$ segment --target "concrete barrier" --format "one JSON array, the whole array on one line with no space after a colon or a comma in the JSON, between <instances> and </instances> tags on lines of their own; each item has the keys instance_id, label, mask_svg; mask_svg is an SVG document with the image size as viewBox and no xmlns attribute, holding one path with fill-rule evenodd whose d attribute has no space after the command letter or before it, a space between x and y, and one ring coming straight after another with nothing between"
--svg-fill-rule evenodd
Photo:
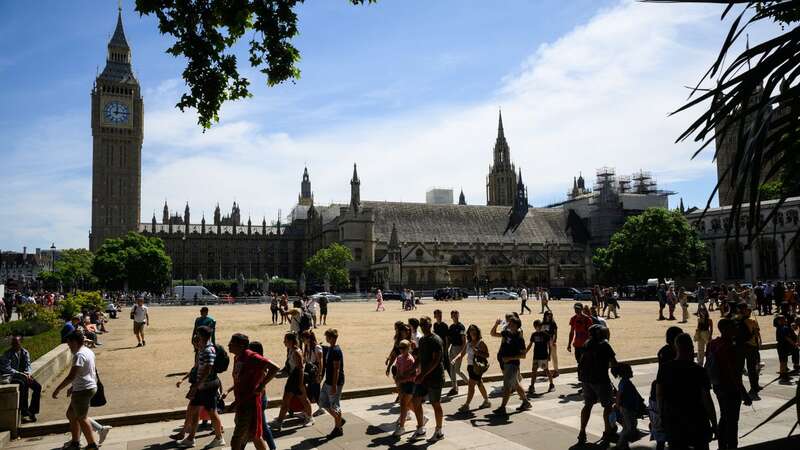
<instances>
[{"instance_id":1,"label":"concrete barrier","mask_svg":"<svg viewBox=\"0 0 800 450\"><path fill-rule=\"evenodd\" d=\"M72 359L72 355L67 344L61 344L35 361L31 365L33 378L45 388L60 377L65 369L69 366Z\"/></svg>"},{"instance_id":2,"label":"concrete barrier","mask_svg":"<svg viewBox=\"0 0 800 450\"><path fill-rule=\"evenodd\" d=\"M19 397L19 386L15 384L5 384L0 386L0 431L6 431L10 432L12 436L16 436L20 425L20 417L18 409Z\"/></svg>"}]
</instances>

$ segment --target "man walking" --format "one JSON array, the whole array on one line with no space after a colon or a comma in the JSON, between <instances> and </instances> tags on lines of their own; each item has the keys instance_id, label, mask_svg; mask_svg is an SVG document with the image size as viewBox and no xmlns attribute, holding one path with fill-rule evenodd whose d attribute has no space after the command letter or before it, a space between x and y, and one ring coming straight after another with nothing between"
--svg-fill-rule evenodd
<instances>
[{"instance_id":1,"label":"man walking","mask_svg":"<svg viewBox=\"0 0 800 450\"><path fill-rule=\"evenodd\" d=\"M203 306L200 311L200 316L194 321L193 335L196 334L198 328L202 326L208 327L211 331L211 341L214 345L216 343L215 338L215 332L216 322L213 317L209 316L209 311L208 307Z\"/></svg>"},{"instance_id":2,"label":"man walking","mask_svg":"<svg viewBox=\"0 0 800 450\"><path fill-rule=\"evenodd\" d=\"M208 448L225 446L219 414L217 412L217 398L219 387L218 377L215 368L216 348L211 342L211 331L208 327L202 326L195 331L200 341L199 350L196 354L195 367L197 380L190 389L188 396L190 400L187 422L190 426L186 437L178 442L177 446L181 448L189 448L194 446L198 420L201 408L205 408L211 420L216 438L207 446Z\"/></svg>"},{"instance_id":3,"label":"man walking","mask_svg":"<svg viewBox=\"0 0 800 450\"><path fill-rule=\"evenodd\" d=\"M533 314L532 313L531 309L527 306L528 297L528 293L527 288L523 287L520 292L520 296L521 306L520 315L523 315L525 310L527 310L529 314Z\"/></svg>"},{"instance_id":4,"label":"man walking","mask_svg":"<svg viewBox=\"0 0 800 450\"><path fill-rule=\"evenodd\" d=\"M507 318L507 326L503 331L497 331L502 321L498 318L491 331L491 336L502 338L497 360L501 362L503 377L503 395L501 405L493 411L496 415L506 416L506 406L512 393L517 392L522 403L516 410L521 411L531 409L531 404L527 399L526 394L520 383L520 360L525 358L526 351L525 342L521 329L521 319L510 314Z\"/></svg>"},{"instance_id":5,"label":"man walking","mask_svg":"<svg viewBox=\"0 0 800 450\"><path fill-rule=\"evenodd\" d=\"M40 397L42 386L31 376L31 361L29 352L21 346L22 336L13 336L11 339L11 348L5 352L0 360L0 383L5 384L17 384L19 387L19 409L23 422L36 422L36 414L38 414L40 409ZM29 395L30 390L30 402L28 401Z\"/></svg>"},{"instance_id":6,"label":"man walking","mask_svg":"<svg viewBox=\"0 0 800 450\"><path fill-rule=\"evenodd\" d=\"M243 450L248 442L252 442L257 450L266 450L266 444L262 437L264 428L267 424L262 423L261 404L261 398L266 385L272 380L280 369L277 365L270 360L248 349L249 339L246 335L238 333L232 336L228 345L229 352L235 356L233 372L235 403L235 426L231 442L231 450Z\"/></svg>"},{"instance_id":7,"label":"man walking","mask_svg":"<svg viewBox=\"0 0 800 450\"><path fill-rule=\"evenodd\" d=\"M734 343L736 326L732 320L725 318L719 320L718 327L721 335L709 342L706 357L706 367L713 389L718 401L720 414L717 437L719 450L732 449L738 448L738 422L742 403L749 406L752 402L746 391L742 381L742 368L739 364Z\"/></svg>"},{"instance_id":8,"label":"man walking","mask_svg":"<svg viewBox=\"0 0 800 450\"><path fill-rule=\"evenodd\" d=\"M450 396L458 395L458 384L457 375L466 383L469 383L466 375L460 370L462 361L461 353L466 341L466 328L459 320L459 312L456 310L452 310L451 315L452 324L448 327L447 343L449 346L448 360L452 363L449 366L449 373L452 385L451 389L447 395Z\"/></svg>"},{"instance_id":9,"label":"man walking","mask_svg":"<svg viewBox=\"0 0 800 450\"><path fill-rule=\"evenodd\" d=\"M609 419L610 415L613 410L614 400L612 393L612 387L608 373L609 368L614 368L617 364L614 352L607 340L607 328L601 325L591 325L590 330L590 338L586 343L578 367L579 378L582 383L583 389L584 405L581 412L578 442L583 445L586 441L586 429L593 405L599 402L603 408L603 417L605 430L601 439L607 442L616 442L619 437L616 432L616 427Z\"/></svg>"},{"instance_id":10,"label":"man walking","mask_svg":"<svg viewBox=\"0 0 800 450\"><path fill-rule=\"evenodd\" d=\"M571 353L574 346L574 354L576 362L580 363L580 360L583 353L583 348L585 343L588 338L588 332L589 328L593 323L592 319L584 313L583 305L580 303L574 303L574 316L569 320L570 330L568 340L567 351Z\"/></svg>"},{"instance_id":11,"label":"man walking","mask_svg":"<svg viewBox=\"0 0 800 450\"><path fill-rule=\"evenodd\" d=\"M706 292L701 282L697 282L696 289L694 293L695 298L697 302L697 309L694 314L698 315L701 308L706 309Z\"/></svg>"},{"instance_id":12,"label":"man walking","mask_svg":"<svg viewBox=\"0 0 800 450\"><path fill-rule=\"evenodd\" d=\"M88 414L91 400L97 390L97 375L94 353L84 345L84 335L80 330L76 330L66 337L67 344L73 355L72 366L67 376L53 391L52 395L53 399L57 399L59 394L67 385L71 385L70 402L66 414L70 426L71 440L61 449L66 450L80 450L80 435L83 434L87 442L85 449L94 450L98 448L94 437Z\"/></svg>"},{"instance_id":13,"label":"man walking","mask_svg":"<svg viewBox=\"0 0 800 450\"><path fill-rule=\"evenodd\" d=\"M418 357L414 364L419 370L415 383L413 398L415 415L417 420L417 429L412 438L416 439L423 438L426 434L425 424L427 420L423 416L422 404L427 397L434 411L436 425L436 429L430 441L437 441L445 438L442 430L443 418L443 413L441 405L441 392L444 381L444 368L442 362L444 351L443 345L440 338L432 333L432 323L430 317L425 316L420 319L420 325L423 335L419 340L418 349Z\"/></svg>"},{"instance_id":14,"label":"man walking","mask_svg":"<svg viewBox=\"0 0 800 450\"><path fill-rule=\"evenodd\" d=\"M131 311L130 316L133 321L133 330L138 342L137 347L141 347L146 345L144 330L145 326L149 326L149 320L148 307L144 305L144 300L142 297L138 297Z\"/></svg>"},{"instance_id":15,"label":"man walking","mask_svg":"<svg viewBox=\"0 0 800 450\"><path fill-rule=\"evenodd\" d=\"M327 438L332 439L343 435L343 426L346 422L342 415L340 404L341 396L345 379L343 357L343 352L337 343L338 337L338 331L335 329L329 329L325 331L325 338L328 346L325 352L325 360L324 365L325 377L318 401L319 407L324 409L334 418L334 429L328 434Z\"/></svg>"},{"instance_id":16,"label":"man walking","mask_svg":"<svg viewBox=\"0 0 800 450\"><path fill-rule=\"evenodd\" d=\"M750 387L749 395L752 400L760 400L758 393L761 388L759 384L759 369L760 357L759 352L762 342L758 322L752 316L752 310L745 303L739 303L739 318L736 341L737 354L741 360L738 365L744 365L747 371Z\"/></svg>"}]
</instances>

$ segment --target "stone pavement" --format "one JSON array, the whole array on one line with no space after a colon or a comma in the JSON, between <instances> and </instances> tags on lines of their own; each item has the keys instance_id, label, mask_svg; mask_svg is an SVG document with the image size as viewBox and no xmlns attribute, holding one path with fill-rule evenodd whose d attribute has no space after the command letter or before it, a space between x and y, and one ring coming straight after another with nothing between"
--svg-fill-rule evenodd
<instances>
[{"instance_id":1,"label":"stone pavement","mask_svg":"<svg viewBox=\"0 0 800 450\"><path fill-rule=\"evenodd\" d=\"M505 418L493 415L490 409L477 410L467 414L459 414L456 410L463 402L467 388L461 387L461 395L444 403L446 439L435 443L424 440L410 441L410 432L400 438L391 436L398 411L391 396L381 396L343 401L346 423L344 436L330 441L325 438L332 426L332 420L327 415L316 418L316 424L303 429L296 418L284 422L284 430L276 436L279 449L345 449L398 448L417 449L429 447L437 449L510 449L564 450L575 447L582 401L574 392L575 374L566 374L556 378L556 391L532 399L533 409L520 413L513 411L520 401L513 397L509 404L509 416ZM776 380L777 358L775 350L766 350L761 353L766 366L762 371L762 400L755 402L753 407L742 407L740 435L752 428L795 394L795 386L779 384ZM163 450L175 448L175 443L166 437L182 424L180 420L114 428L103 446L104 450ZM742 447L786 437L796 419L792 408L739 443ZM18 450L47 450L60 448L68 435L61 434L13 441L9 447ZM634 381L643 397L647 398L650 384L655 377L656 364L634 366ZM591 442L597 442L603 430L601 408L597 404L589 424L589 444L582 448L599 448ZM643 437L631 448L656 448L645 434L648 428L648 420L641 420L638 425ZM492 405L499 405L499 383L489 383ZM227 413L223 418L227 440L233 431L233 415ZM197 448L201 448L213 438L208 432L198 433ZM431 417L428 436L433 434L433 412L427 405L424 412ZM539 392L547 388L547 380L537 382ZM278 411L270 409L267 416L274 417ZM474 398L473 407L481 402ZM523 383L526 389L529 382L527 378ZM413 428L413 422L408 422L409 428Z\"/></svg>"}]
</instances>

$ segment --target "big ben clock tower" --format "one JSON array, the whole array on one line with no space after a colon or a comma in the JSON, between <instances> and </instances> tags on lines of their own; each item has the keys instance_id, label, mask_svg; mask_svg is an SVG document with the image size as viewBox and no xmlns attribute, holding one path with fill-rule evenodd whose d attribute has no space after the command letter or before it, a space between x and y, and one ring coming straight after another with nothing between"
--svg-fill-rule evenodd
<instances>
[{"instance_id":1,"label":"big ben clock tower","mask_svg":"<svg viewBox=\"0 0 800 450\"><path fill-rule=\"evenodd\" d=\"M143 104L139 84L132 71L130 48L125 37L120 9L115 31L108 44L107 60L104 70L96 79L91 94L91 124L93 140L92 179L92 218L89 250L96 251L107 238L119 237L138 228L140 217L141 183L141 159L143 135Z\"/></svg>"}]
</instances>

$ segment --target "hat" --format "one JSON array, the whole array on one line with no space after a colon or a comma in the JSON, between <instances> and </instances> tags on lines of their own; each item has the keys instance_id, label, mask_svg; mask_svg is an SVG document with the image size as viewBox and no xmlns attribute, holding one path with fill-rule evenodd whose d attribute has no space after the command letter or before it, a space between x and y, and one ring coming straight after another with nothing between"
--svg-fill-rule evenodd
<instances>
[{"instance_id":1,"label":"hat","mask_svg":"<svg viewBox=\"0 0 800 450\"><path fill-rule=\"evenodd\" d=\"M82 320L83 317L82 314L76 314L71 318L74 320Z\"/></svg>"},{"instance_id":2,"label":"hat","mask_svg":"<svg viewBox=\"0 0 800 450\"><path fill-rule=\"evenodd\" d=\"M574 309L583 309L583 305L579 302L578 302L574 304Z\"/></svg>"}]
</instances>

